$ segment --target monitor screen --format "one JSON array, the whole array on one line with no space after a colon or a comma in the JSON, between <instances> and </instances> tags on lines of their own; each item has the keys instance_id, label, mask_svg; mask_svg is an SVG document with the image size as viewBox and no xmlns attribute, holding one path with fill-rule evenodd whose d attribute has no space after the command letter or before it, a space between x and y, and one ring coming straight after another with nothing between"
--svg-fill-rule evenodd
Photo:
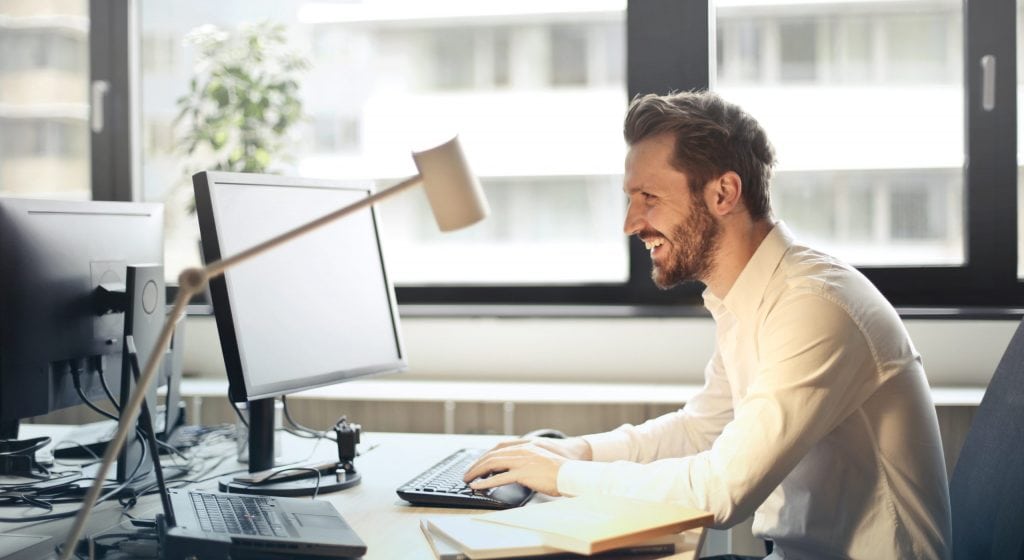
<instances>
[{"instance_id":1,"label":"monitor screen","mask_svg":"<svg viewBox=\"0 0 1024 560\"><path fill-rule=\"evenodd\" d=\"M406 367L393 289L387 276L375 211L366 208L225 271L224 275L211 281L211 294L230 386L230 398L238 402L277 396L373 374L400 371ZM195 175L194 181L204 257L209 262L237 254L257 244L370 195L368 185L265 175L206 172Z\"/></svg>"},{"instance_id":2,"label":"monitor screen","mask_svg":"<svg viewBox=\"0 0 1024 560\"><path fill-rule=\"evenodd\" d=\"M16 437L18 420L82 403L74 387L71 371L78 371L83 392L90 400L105 397L99 378L101 372L115 394L120 382L124 313L102 313L96 306L96 288L102 284L124 287L127 264L163 263L163 205L120 202L0 199L0 309L0 437Z\"/></svg>"}]
</instances>

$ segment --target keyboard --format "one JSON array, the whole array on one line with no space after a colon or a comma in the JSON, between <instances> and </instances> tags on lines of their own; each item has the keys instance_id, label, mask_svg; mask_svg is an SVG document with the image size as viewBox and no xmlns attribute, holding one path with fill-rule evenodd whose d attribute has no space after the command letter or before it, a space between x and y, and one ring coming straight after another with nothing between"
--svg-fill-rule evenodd
<instances>
[{"instance_id":1,"label":"keyboard","mask_svg":"<svg viewBox=\"0 0 1024 560\"><path fill-rule=\"evenodd\" d=\"M486 490L473 490L463 482L462 477L466 470L485 451L478 449L462 449L452 454L397 489L399 497L413 504L422 505L493 509L504 509L521 506L531 499L534 494L533 490L519 484L509 484Z\"/></svg>"},{"instance_id":2,"label":"keyboard","mask_svg":"<svg viewBox=\"0 0 1024 560\"><path fill-rule=\"evenodd\" d=\"M288 533L278 516L277 509L274 504L274 499L269 497L191 492L190 496L202 530L223 534L272 536L287 537Z\"/></svg>"}]
</instances>

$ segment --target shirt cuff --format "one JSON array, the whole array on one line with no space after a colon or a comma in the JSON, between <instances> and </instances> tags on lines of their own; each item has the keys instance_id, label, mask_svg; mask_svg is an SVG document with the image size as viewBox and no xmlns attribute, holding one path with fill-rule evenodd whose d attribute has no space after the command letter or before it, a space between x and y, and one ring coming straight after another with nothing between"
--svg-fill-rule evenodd
<instances>
[{"instance_id":1,"label":"shirt cuff","mask_svg":"<svg viewBox=\"0 0 1024 560\"><path fill-rule=\"evenodd\" d=\"M601 492L601 480L607 480L606 472L612 466L608 463L597 463L590 461L571 460L563 463L559 469L557 477L557 489L560 494L566 496L577 496L587 494L596 494Z\"/></svg>"},{"instance_id":2,"label":"shirt cuff","mask_svg":"<svg viewBox=\"0 0 1024 560\"><path fill-rule=\"evenodd\" d=\"M630 460L630 437L622 428L608 432L581 436L590 445L592 453L592 460L599 462L609 462L619 460Z\"/></svg>"}]
</instances>

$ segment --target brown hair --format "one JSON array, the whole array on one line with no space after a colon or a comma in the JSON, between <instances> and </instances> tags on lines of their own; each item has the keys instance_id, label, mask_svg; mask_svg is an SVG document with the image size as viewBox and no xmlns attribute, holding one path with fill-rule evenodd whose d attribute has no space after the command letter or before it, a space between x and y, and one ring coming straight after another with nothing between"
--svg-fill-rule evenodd
<instances>
[{"instance_id":1,"label":"brown hair","mask_svg":"<svg viewBox=\"0 0 1024 560\"><path fill-rule=\"evenodd\" d=\"M707 182L728 171L736 172L741 177L743 202L753 219L764 219L770 215L769 183L775 159L774 150L758 122L739 107L723 100L717 94L703 91L674 93L665 96L650 94L634 98L628 110L624 125L625 141L631 146L647 138L669 132L676 139L672 165L686 175L691 189L698 193Z\"/></svg>"}]
</instances>

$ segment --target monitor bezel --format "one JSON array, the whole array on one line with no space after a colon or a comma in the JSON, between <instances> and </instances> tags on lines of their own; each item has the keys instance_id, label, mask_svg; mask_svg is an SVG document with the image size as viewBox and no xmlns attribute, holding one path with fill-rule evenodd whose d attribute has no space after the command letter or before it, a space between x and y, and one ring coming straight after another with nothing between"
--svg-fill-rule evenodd
<instances>
[{"instance_id":1,"label":"monitor bezel","mask_svg":"<svg viewBox=\"0 0 1024 560\"><path fill-rule=\"evenodd\" d=\"M400 327L398 308L393 284L386 265L380 219L374 206L369 207L377 253L386 287L386 293L398 359L355 369L326 372L319 376L261 385L253 384L246 373L238 337L228 285L230 270L210 280L210 293L229 385L229 398L234 402L245 402L280 396L354 380L372 375L401 372L408 368L405 349ZM303 178L268 174L204 171L193 176L204 263L210 263L229 255L221 255L221 241L216 221L217 211L214 207L214 191L224 186L250 185L272 187L324 188L357 192L366 196L373 194L373 183L367 182Z\"/></svg>"}]
</instances>

